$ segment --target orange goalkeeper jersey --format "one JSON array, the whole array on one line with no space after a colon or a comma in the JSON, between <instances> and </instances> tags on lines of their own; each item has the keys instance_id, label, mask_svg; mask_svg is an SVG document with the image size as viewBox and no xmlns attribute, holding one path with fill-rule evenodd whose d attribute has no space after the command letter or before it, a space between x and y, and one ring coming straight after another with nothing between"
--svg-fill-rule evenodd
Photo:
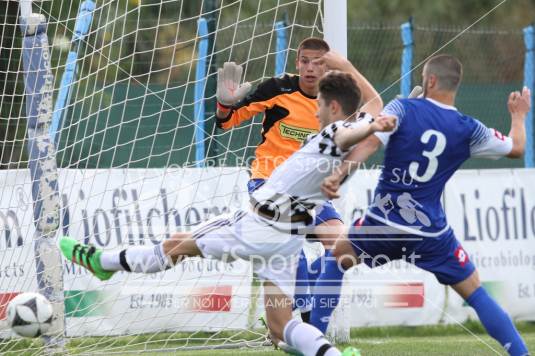
<instances>
[{"instance_id":1,"label":"orange goalkeeper jersey","mask_svg":"<svg viewBox=\"0 0 535 356\"><path fill-rule=\"evenodd\" d=\"M262 139L255 152L255 158L251 167L251 178L268 178L274 169L283 162L293 153L299 149L302 143L309 134L317 133L320 126L319 121L316 117L317 105L316 97L310 96L301 91L299 87L299 75L285 75L281 77L269 79L263 82L250 94L233 106L227 118L218 120L219 126L224 129L228 129L250 119L258 113L264 112L264 117L262 123Z\"/></svg>"}]
</instances>

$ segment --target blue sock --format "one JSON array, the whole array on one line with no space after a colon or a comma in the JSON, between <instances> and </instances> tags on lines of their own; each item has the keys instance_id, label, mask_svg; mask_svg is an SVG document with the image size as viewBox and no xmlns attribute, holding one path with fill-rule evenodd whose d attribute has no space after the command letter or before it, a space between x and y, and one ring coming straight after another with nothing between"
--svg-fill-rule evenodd
<instances>
[{"instance_id":1,"label":"blue sock","mask_svg":"<svg viewBox=\"0 0 535 356\"><path fill-rule=\"evenodd\" d=\"M300 297L304 302L305 307L301 309L301 318L304 323L310 324L310 319L311 311L313 303L313 298L311 294L313 290L315 283L319 276L323 266L325 262L325 255L322 255L313 261L308 270L308 285L309 289L307 294L301 293ZM296 291L297 289L297 282L296 284ZM294 306L296 303L294 299Z\"/></svg>"},{"instance_id":2,"label":"blue sock","mask_svg":"<svg viewBox=\"0 0 535 356\"><path fill-rule=\"evenodd\" d=\"M480 287L468 297L466 301L477 313L478 317L490 336L497 340L508 352L512 356L528 355L528 351L525 344L512 321L505 311L491 298L483 287Z\"/></svg>"},{"instance_id":3,"label":"blue sock","mask_svg":"<svg viewBox=\"0 0 535 356\"><path fill-rule=\"evenodd\" d=\"M309 286L310 284L309 280L308 267L307 260L302 249L300 256L296 273L296 280L294 297L293 310L298 309L302 311L306 311L310 310L311 299Z\"/></svg>"},{"instance_id":4,"label":"blue sock","mask_svg":"<svg viewBox=\"0 0 535 356\"><path fill-rule=\"evenodd\" d=\"M339 300L343 277L345 270L339 268L336 259L332 256L331 251L328 251L325 256L325 264L316 282L313 292L312 303L312 310L310 319L310 323L317 328L323 333L325 333L327 329L330 317L332 313L338 304Z\"/></svg>"}]
</instances>

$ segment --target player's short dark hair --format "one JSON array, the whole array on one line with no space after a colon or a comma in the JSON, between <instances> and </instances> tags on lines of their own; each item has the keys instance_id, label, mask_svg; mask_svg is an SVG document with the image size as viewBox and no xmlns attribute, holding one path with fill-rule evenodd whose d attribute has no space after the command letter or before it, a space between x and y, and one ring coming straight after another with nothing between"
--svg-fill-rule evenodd
<instances>
[{"instance_id":1,"label":"player's short dark hair","mask_svg":"<svg viewBox=\"0 0 535 356\"><path fill-rule=\"evenodd\" d=\"M299 44L298 49L298 57L300 52L300 51L305 49L312 50L322 50L326 52L327 52L331 49L330 48L326 41L322 39L314 37L310 37L305 39Z\"/></svg>"},{"instance_id":2,"label":"player's short dark hair","mask_svg":"<svg viewBox=\"0 0 535 356\"><path fill-rule=\"evenodd\" d=\"M361 101L361 92L354 77L349 74L338 71L331 71L324 75L319 82L319 92L324 101L328 104L333 100L335 100L341 105L344 115L350 116L356 113Z\"/></svg>"},{"instance_id":3,"label":"player's short dark hair","mask_svg":"<svg viewBox=\"0 0 535 356\"><path fill-rule=\"evenodd\" d=\"M426 62L425 67L426 75L434 74L438 80L438 88L447 91L456 91L458 88L462 79L463 71L461 62L455 56L443 54L442 55L438 55L431 58Z\"/></svg>"}]
</instances>

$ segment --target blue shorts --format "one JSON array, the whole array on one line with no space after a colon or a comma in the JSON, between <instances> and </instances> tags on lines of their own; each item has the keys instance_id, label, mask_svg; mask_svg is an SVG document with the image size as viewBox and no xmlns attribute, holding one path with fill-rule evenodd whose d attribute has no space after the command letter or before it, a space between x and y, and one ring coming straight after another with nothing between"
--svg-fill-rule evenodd
<instances>
[{"instance_id":1,"label":"blue shorts","mask_svg":"<svg viewBox=\"0 0 535 356\"><path fill-rule=\"evenodd\" d=\"M406 234L394 234L390 233L380 234L375 230L364 233L365 227L381 227L385 225L369 217L365 217L364 220L360 219L354 225L355 231L349 235L354 250L364 263L373 268L394 260L402 259L434 274L437 279L441 284L452 285L460 282L466 279L475 271L475 267L472 263L451 229L437 237L423 237ZM364 228L361 234L359 228Z\"/></svg>"},{"instance_id":2,"label":"blue shorts","mask_svg":"<svg viewBox=\"0 0 535 356\"><path fill-rule=\"evenodd\" d=\"M329 220L333 220L334 219L338 220L343 221L340 215L336 209L333 205L331 201L327 201L322 207L316 210L316 214L314 224L316 226L321 224ZM260 187L265 183L265 179L251 179L248 183L248 190L249 194L250 194Z\"/></svg>"}]
</instances>

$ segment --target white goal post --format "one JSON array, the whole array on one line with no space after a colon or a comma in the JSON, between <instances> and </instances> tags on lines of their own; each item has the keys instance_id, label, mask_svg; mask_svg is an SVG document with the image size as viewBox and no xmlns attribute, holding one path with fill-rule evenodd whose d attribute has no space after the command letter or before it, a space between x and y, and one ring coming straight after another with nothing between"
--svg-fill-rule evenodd
<instances>
[{"instance_id":1,"label":"white goal post","mask_svg":"<svg viewBox=\"0 0 535 356\"><path fill-rule=\"evenodd\" d=\"M324 0L324 39L328 42L330 47L341 54L347 57L347 0Z\"/></svg>"},{"instance_id":2,"label":"white goal post","mask_svg":"<svg viewBox=\"0 0 535 356\"><path fill-rule=\"evenodd\" d=\"M324 38L332 49L347 57L347 0L324 0ZM331 317L328 330L327 335L331 340L342 343L349 343L350 339L350 322L347 316L350 311L349 302L346 295L343 292L338 306Z\"/></svg>"}]
</instances>

